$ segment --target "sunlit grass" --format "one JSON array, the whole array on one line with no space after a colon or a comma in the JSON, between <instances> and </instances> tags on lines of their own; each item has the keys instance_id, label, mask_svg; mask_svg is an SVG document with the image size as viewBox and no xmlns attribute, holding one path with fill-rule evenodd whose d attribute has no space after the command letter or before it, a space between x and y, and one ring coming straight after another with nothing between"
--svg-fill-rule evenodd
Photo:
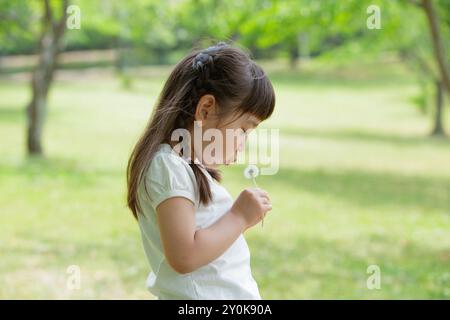
<instances>
[{"instance_id":1,"label":"sunlit grass","mask_svg":"<svg viewBox=\"0 0 450 320\"><path fill-rule=\"evenodd\" d=\"M353 82L349 71L322 72L315 66L312 73L307 69L296 74L273 70L273 78L277 93L277 111L262 127L280 129L280 169L277 175L258 177L258 184L270 192L274 210L266 219L264 230L257 226L246 234L252 254L252 267L263 299L330 298L449 298L450 282L450 140L429 138L430 120L409 103L417 88L404 71L395 72L396 83L389 80L390 67L368 80L357 76ZM108 73L79 75L76 71L62 73L52 92L44 139L46 155L45 159L26 159L24 151L25 116L23 109L27 102L29 93L26 81L0 79L0 248L0 298L152 298L145 288L145 279L149 270L142 247L138 228L125 206L125 166L129 152L147 120L167 70L163 68L154 73L151 68L140 72L128 91L122 88L120 80ZM224 170L224 183L234 196L250 183L242 175L243 166L233 166ZM382 289L370 291L366 287L366 268L372 264L380 265L382 275ZM83 285L79 291L68 291L66 268L71 265L80 265Z\"/></svg>"}]
</instances>

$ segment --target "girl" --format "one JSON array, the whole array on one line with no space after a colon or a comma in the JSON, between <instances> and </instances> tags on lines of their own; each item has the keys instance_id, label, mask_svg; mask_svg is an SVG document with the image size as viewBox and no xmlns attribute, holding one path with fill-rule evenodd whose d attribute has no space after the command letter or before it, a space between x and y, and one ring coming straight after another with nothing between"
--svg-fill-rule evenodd
<instances>
[{"instance_id":1,"label":"girl","mask_svg":"<svg viewBox=\"0 0 450 320\"><path fill-rule=\"evenodd\" d=\"M267 192L257 188L246 188L234 201L224 187L219 184L220 176L217 170L218 165L234 162L241 146L233 146L232 151L225 147L228 139L223 139L220 150L206 160L201 156L211 142L204 138L181 150L174 148L181 140L172 138L175 129L182 129L191 135L182 137L184 142L190 141L195 129L200 127L204 133L209 129L224 131L248 132L272 114L276 102L273 87L261 68L239 49L222 43L203 50L191 53L177 64L166 82L150 121L144 133L137 143L130 157L127 170L128 194L128 205L139 223L145 252L152 269L147 279L147 285L150 292L160 299L261 299L257 284L251 274L249 249L243 235L244 231L258 223L271 208Z\"/></svg>"}]
</instances>

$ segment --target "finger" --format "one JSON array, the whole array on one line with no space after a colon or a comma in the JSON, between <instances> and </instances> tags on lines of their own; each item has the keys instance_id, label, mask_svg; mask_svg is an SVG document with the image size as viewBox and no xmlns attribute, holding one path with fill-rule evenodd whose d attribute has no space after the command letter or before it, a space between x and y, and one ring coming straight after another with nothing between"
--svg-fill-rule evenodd
<instances>
[{"instance_id":1,"label":"finger","mask_svg":"<svg viewBox=\"0 0 450 320\"><path fill-rule=\"evenodd\" d=\"M260 189L256 189L256 193L261 196L265 196L265 197L269 198L269 195L267 191Z\"/></svg>"},{"instance_id":2,"label":"finger","mask_svg":"<svg viewBox=\"0 0 450 320\"><path fill-rule=\"evenodd\" d=\"M261 198L262 203L269 203L270 205L271 201L270 198L268 196L264 195L260 195L259 197Z\"/></svg>"}]
</instances>

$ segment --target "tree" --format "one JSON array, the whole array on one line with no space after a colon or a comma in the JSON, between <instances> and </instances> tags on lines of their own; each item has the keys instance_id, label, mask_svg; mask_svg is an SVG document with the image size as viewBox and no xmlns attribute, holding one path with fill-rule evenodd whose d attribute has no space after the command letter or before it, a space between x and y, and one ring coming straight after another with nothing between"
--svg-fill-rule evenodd
<instances>
[{"instance_id":1,"label":"tree","mask_svg":"<svg viewBox=\"0 0 450 320\"><path fill-rule=\"evenodd\" d=\"M42 146L42 134L47 104L48 93L51 86L58 56L61 50L63 35L64 35L68 4L67 0L63 0L60 4L60 18L56 17L56 11L49 0L44 0L44 11L42 17L42 31L39 42L38 49L38 62L33 73L31 82L32 92L32 97L27 109L27 150L30 155L40 155L43 153Z\"/></svg>"},{"instance_id":2,"label":"tree","mask_svg":"<svg viewBox=\"0 0 450 320\"><path fill-rule=\"evenodd\" d=\"M433 121L431 135L441 136L445 135L443 111L444 105L444 92L449 92L449 71L447 62L449 57L442 39L448 38L449 34L450 20L448 2L444 1L418 0L406 0L401 3L394 5L402 12L397 12L397 15L403 17L403 23L399 23L397 28L390 28L394 31L390 40L396 47L401 56L417 73L422 92L421 104L426 107L430 90L428 88L432 86L434 88L433 105Z\"/></svg>"},{"instance_id":3,"label":"tree","mask_svg":"<svg viewBox=\"0 0 450 320\"><path fill-rule=\"evenodd\" d=\"M444 96L443 92L444 88L448 94L450 91L450 79L449 70L447 62L447 57L446 49L443 42L440 28L439 19L434 6L431 0L422 0L421 6L425 12L427 19L433 45L433 51L435 59L439 72L435 79L436 89L436 96L435 100L436 108L434 120L434 127L432 133L434 135L444 135L445 133L443 123L443 114Z\"/></svg>"},{"instance_id":4,"label":"tree","mask_svg":"<svg viewBox=\"0 0 450 320\"><path fill-rule=\"evenodd\" d=\"M429 87L434 86L433 108L434 114L431 135L445 135L443 122L444 92L447 88L449 74L447 62L449 58L443 39L448 39L450 27L450 13L448 0L407 0L399 1L377 0L362 0L357 3L362 9L372 3L380 6L382 18L382 29L378 31L372 30L364 30L362 38L358 38L357 45L367 52L379 52L386 51L397 52L404 62L414 70L422 91L421 103L424 107L428 103Z\"/></svg>"}]
</instances>

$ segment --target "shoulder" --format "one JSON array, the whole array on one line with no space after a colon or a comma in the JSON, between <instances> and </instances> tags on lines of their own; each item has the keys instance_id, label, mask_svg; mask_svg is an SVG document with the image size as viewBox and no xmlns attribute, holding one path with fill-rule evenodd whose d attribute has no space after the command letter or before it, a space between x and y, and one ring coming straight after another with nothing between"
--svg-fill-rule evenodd
<instances>
[{"instance_id":1,"label":"shoulder","mask_svg":"<svg viewBox=\"0 0 450 320\"><path fill-rule=\"evenodd\" d=\"M146 174L146 178L153 180L157 180L165 177L165 176L173 174L188 177L192 177L195 181L195 176L192 169L187 162L177 155L173 153L168 152L164 152L158 151L153 157L151 161L148 169Z\"/></svg>"},{"instance_id":2,"label":"shoulder","mask_svg":"<svg viewBox=\"0 0 450 320\"><path fill-rule=\"evenodd\" d=\"M162 152L158 151L153 157L147 170L144 176L144 181L146 189L152 205L155 208L164 200L171 197L181 196L191 200L195 205L197 196L197 187L195 175L192 169L187 162L177 155L170 152Z\"/></svg>"}]
</instances>

